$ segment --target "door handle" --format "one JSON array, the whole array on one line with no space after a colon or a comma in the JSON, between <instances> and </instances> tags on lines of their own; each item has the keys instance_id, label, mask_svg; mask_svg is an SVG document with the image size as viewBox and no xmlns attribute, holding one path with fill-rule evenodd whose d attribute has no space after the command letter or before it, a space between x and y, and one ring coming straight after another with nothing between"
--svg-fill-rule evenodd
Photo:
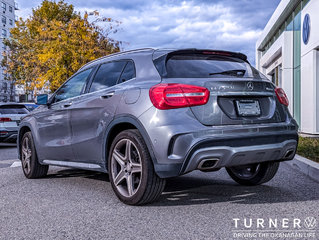
<instances>
[{"instance_id":1,"label":"door handle","mask_svg":"<svg viewBox=\"0 0 319 240\"><path fill-rule=\"evenodd\" d=\"M110 93L106 93L106 94L99 97L102 99L107 99L113 96L114 94L114 92L108 92Z\"/></svg>"},{"instance_id":2,"label":"door handle","mask_svg":"<svg viewBox=\"0 0 319 240\"><path fill-rule=\"evenodd\" d=\"M70 107L72 104L73 103L67 103L62 106L65 108Z\"/></svg>"}]
</instances>

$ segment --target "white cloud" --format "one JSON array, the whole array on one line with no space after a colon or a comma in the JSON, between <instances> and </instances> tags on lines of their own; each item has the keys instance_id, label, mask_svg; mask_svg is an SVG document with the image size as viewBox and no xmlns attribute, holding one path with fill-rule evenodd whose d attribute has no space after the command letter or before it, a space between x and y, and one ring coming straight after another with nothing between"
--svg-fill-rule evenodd
<instances>
[{"instance_id":1,"label":"white cloud","mask_svg":"<svg viewBox=\"0 0 319 240\"><path fill-rule=\"evenodd\" d=\"M123 46L127 49L147 46L176 48L191 47L204 48L223 49L237 51L249 49L252 54L246 53L253 57L253 53L256 40L261 32L261 29L249 29L241 23L241 16L232 12L230 7L219 4L214 5L206 3L197 4L189 1L183 2L173 6L156 2L142 9L137 10L127 9L98 9L102 15L110 16L122 22L122 30L114 37L118 39L130 43ZM249 60L254 61L254 59Z\"/></svg>"},{"instance_id":2,"label":"white cloud","mask_svg":"<svg viewBox=\"0 0 319 240\"><path fill-rule=\"evenodd\" d=\"M246 11L250 8L246 1L242 5L239 0L217 1L195 1L191 0L185 1L171 0L155 1L133 0L124 1L66 0L74 5L76 10L80 12L98 10L102 16L111 17L122 22L119 32L112 36L113 38L124 42L123 49L130 49L144 47L159 47L179 48L190 47L220 49L235 51L241 51L248 55L250 61L254 63L254 53L255 43L262 30L260 26L261 18L255 25L256 13L262 12L265 26L267 21L266 16L272 12L265 14L264 9L252 10L250 15ZM26 9L22 9L19 15L25 17L31 13L32 2L38 4L39 0L30 0L28 4L25 3ZM257 9L259 6L251 6L251 7ZM244 12L240 9L244 7ZM262 2L263 6L267 3Z\"/></svg>"}]
</instances>

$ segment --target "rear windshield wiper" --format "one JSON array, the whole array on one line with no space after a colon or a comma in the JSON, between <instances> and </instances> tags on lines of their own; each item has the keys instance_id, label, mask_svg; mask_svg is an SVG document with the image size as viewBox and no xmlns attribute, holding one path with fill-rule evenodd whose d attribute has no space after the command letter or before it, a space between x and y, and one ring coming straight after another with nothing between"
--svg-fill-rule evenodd
<instances>
[{"instance_id":1,"label":"rear windshield wiper","mask_svg":"<svg viewBox=\"0 0 319 240\"><path fill-rule=\"evenodd\" d=\"M239 69L240 70L235 69L234 70L230 70L219 72L209 73L210 77L212 75L227 75L239 77L245 76L244 75L246 71L247 70Z\"/></svg>"}]
</instances>

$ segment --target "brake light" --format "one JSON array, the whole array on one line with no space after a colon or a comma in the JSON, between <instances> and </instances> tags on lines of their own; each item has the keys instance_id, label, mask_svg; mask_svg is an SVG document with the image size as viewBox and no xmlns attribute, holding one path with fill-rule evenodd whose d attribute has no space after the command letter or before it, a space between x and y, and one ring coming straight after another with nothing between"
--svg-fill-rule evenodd
<instances>
[{"instance_id":1,"label":"brake light","mask_svg":"<svg viewBox=\"0 0 319 240\"><path fill-rule=\"evenodd\" d=\"M203 105L207 103L209 98L209 93L208 89L203 87L191 85L172 83L167 84L159 84L152 87L149 92L150 98L152 102L155 107L162 110L179 108Z\"/></svg>"},{"instance_id":2,"label":"brake light","mask_svg":"<svg viewBox=\"0 0 319 240\"><path fill-rule=\"evenodd\" d=\"M287 96L282 88L276 88L275 91L277 97L280 103L286 106L290 105L289 104L289 101Z\"/></svg>"},{"instance_id":3,"label":"brake light","mask_svg":"<svg viewBox=\"0 0 319 240\"><path fill-rule=\"evenodd\" d=\"M0 122L11 122L12 121L11 118L1 118L0 116Z\"/></svg>"},{"instance_id":4,"label":"brake light","mask_svg":"<svg viewBox=\"0 0 319 240\"><path fill-rule=\"evenodd\" d=\"M202 54L207 55L213 55L228 56L232 56L232 54L227 52L217 51L206 51L202 52Z\"/></svg>"}]
</instances>

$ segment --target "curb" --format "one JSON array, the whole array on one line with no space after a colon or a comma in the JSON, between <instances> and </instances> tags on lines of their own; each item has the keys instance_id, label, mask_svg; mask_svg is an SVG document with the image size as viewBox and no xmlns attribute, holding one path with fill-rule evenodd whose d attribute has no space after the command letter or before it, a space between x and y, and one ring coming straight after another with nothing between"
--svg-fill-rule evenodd
<instances>
[{"instance_id":1,"label":"curb","mask_svg":"<svg viewBox=\"0 0 319 240\"><path fill-rule=\"evenodd\" d=\"M287 164L296 169L300 172L306 175L312 179L319 182L319 164L315 162L296 154L293 160L289 161L286 161Z\"/></svg>"}]
</instances>

